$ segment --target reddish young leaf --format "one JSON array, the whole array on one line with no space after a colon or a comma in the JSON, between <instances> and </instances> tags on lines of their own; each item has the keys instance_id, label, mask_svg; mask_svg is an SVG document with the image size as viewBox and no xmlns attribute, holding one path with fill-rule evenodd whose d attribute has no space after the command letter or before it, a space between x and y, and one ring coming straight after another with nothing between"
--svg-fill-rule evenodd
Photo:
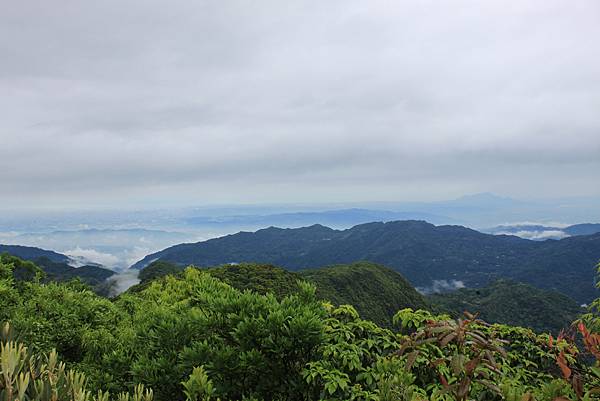
<instances>
[{"instance_id":1,"label":"reddish young leaf","mask_svg":"<svg viewBox=\"0 0 600 401\"><path fill-rule=\"evenodd\" d=\"M560 368L564 378L567 379L570 377L572 372L570 368L569 368L563 351L561 351L557 359L557 363Z\"/></svg>"}]
</instances>

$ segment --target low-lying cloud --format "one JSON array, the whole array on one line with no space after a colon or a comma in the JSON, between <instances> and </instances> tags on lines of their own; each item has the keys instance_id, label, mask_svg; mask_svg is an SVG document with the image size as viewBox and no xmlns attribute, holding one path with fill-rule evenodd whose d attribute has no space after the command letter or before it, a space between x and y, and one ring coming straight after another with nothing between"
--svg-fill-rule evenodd
<instances>
[{"instance_id":1,"label":"low-lying cloud","mask_svg":"<svg viewBox=\"0 0 600 401\"><path fill-rule=\"evenodd\" d=\"M77 248L72 249L64 251L63 253L68 256L73 257L75 261L79 261L83 264L90 262L100 264L105 267L112 269L114 269L120 266L120 260L117 256L107 253L100 252L94 249L85 249L77 247Z\"/></svg>"},{"instance_id":2,"label":"low-lying cloud","mask_svg":"<svg viewBox=\"0 0 600 401\"><path fill-rule=\"evenodd\" d=\"M109 296L114 296L118 295L122 293L132 286L137 284L141 281L138 276L140 271L136 269L128 269L112 276L107 279L110 290Z\"/></svg>"},{"instance_id":3,"label":"low-lying cloud","mask_svg":"<svg viewBox=\"0 0 600 401\"><path fill-rule=\"evenodd\" d=\"M535 231L520 230L522 231L510 232L498 232L497 235L514 235L526 239L535 240L558 239L569 237L569 235L563 231L557 230L544 230L540 231L534 230Z\"/></svg>"},{"instance_id":4,"label":"low-lying cloud","mask_svg":"<svg viewBox=\"0 0 600 401\"><path fill-rule=\"evenodd\" d=\"M465 288L464 282L460 280L433 280L431 286L423 287L416 287L417 291L424 295L428 295L436 293L441 293L453 291L463 288Z\"/></svg>"}]
</instances>

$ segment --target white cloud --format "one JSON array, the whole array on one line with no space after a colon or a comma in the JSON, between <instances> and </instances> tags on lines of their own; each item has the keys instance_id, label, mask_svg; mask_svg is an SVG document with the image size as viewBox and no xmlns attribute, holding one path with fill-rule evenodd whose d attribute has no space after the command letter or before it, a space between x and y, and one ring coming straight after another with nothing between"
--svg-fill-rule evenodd
<instances>
[{"instance_id":1,"label":"white cloud","mask_svg":"<svg viewBox=\"0 0 600 401\"><path fill-rule=\"evenodd\" d=\"M114 285L111 286L112 293L110 295L112 296L120 294L125 291L132 286L138 284L140 281L138 277L139 273L138 269L129 269L122 272L112 276L106 280Z\"/></svg>"},{"instance_id":2,"label":"white cloud","mask_svg":"<svg viewBox=\"0 0 600 401\"><path fill-rule=\"evenodd\" d=\"M554 239L559 239L569 237L568 233L558 230L544 230L542 231L519 231L513 234L514 235L527 239L535 240Z\"/></svg>"},{"instance_id":3,"label":"white cloud","mask_svg":"<svg viewBox=\"0 0 600 401\"><path fill-rule=\"evenodd\" d=\"M494 233L497 235L512 235L531 240L561 239L564 238L569 237L570 235L560 230L520 230L518 231L507 231L505 232L501 231Z\"/></svg>"},{"instance_id":4,"label":"white cloud","mask_svg":"<svg viewBox=\"0 0 600 401\"><path fill-rule=\"evenodd\" d=\"M5 241L10 241L18 236L18 232L14 232L10 231L12 232L0 232L0 240Z\"/></svg>"},{"instance_id":5,"label":"white cloud","mask_svg":"<svg viewBox=\"0 0 600 401\"><path fill-rule=\"evenodd\" d=\"M464 282L459 280L433 280L431 286L425 287L417 287L416 290L422 294L427 295L435 293L440 293L458 290L458 289L465 288Z\"/></svg>"},{"instance_id":6,"label":"white cloud","mask_svg":"<svg viewBox=\"0 0 600 401\"><path fill-rule=\"evenodd\" d=\"M114 268L118 267L120 263L120 259L116 256L108 253L103 253L93 249L83 249L79 247L61 252L68 256L72 256L78 258L82 258L86 261L100 264L108 268Z\"/></svg>"}]
</instances>

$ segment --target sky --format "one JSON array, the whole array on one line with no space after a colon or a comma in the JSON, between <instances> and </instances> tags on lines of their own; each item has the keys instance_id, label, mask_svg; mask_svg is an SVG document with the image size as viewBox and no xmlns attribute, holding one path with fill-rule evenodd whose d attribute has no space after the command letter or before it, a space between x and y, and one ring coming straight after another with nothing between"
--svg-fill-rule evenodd
<instances>
[{"instance_id":1,"label":"sky","mask_svg":"<svg viewBox=\"0 0 600 401\"><path fill-rule=\"evenodd\" d=\"M0 188L0 208L51 207L67 209L93 205L116 207L194 205L228 203L382 201L447 199L469 193L490 192L516 197L600 196L600 4L597 0L489 1L353 1L166 1L142 0L65 1L0 0Z\"/></svg>"}]
</instances>

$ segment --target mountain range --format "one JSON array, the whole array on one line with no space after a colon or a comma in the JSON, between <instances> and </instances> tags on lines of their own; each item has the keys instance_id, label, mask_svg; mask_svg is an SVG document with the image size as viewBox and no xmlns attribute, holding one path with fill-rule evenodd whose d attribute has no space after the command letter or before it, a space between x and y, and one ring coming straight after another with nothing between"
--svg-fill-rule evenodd
<instances>
[{"instance_id":1,"label":"mountain range","mask_svg":"<svg viewBox=\"0 0 600 401\"><path fill-rule=\"evenodd\" d=\"M54 251L33 247L17 245L6 245L0 244L0 254L7 253L25 260L33 261L40 258L45 258L52 262L69 264L72 260L67 255L61 254Z\"/></svg>"},{"instance_id":2,"label":"mountain range","mask_svg":"<svg viewBox=\"0 0 600 401\"><path fill-rule=\"evenodd\" d=\"M0 255L7 254L28 261L33 262L45 272L47 281L67 281L78 277L83 282L92 286L98 286L103 284L107 279L115 274L115 272L93 263L88 263L82 264L66 255L52 251L39 248L15 245L4 245L0 244Z\"/></svg>"},{"instance_id":3,"label":"mountain range","mask_svg":"<svg viewBox=\"0 0 600 401\"><path fill-rule=\"evenodd\" d=\"M570 296L581 303L587 303L598 295L594 285L595 267L600 259L600 234L570 237L557 241L533 241L509 235L490 235L460 226L438 226L422 221L397 221L393 222L361 224L345 230L336 230L320 225L294 229L268 228L252 232L243 232L201 242L177 245L147 256L132 266L139 269L158 259L181 265L213 266L229 263L252 262L273 264L292 270L299 270L366 260L388 266L399 272L416 287L427 287L440 280L459 282L467 287L481 287L498 279L505 278L527 283L543 289L553 289Z\"/></svg>"},{"instance_id":4,"label":"mountain range","mask_svg":"<svg viewBox=\"0 0 600 401\"><path fill-rule=\"evenodd\" d=\"M319 298L330 301L335 305L349 304L354 306L362 317L385 327L391 327L391 318L397 310L406 308L434 310L439 313L447 312L459 317L465 310L481 313L481 317L488 321L530 327L539 331L557 332L571 323L583 310L575 300L558 292L538 289L530 285L506 280L500 280L482 288L467 288L424 297L399 273L384 266L368 262L350 263L293 271L266 264L228 264L206 269L211 275L241 290L251 290L262 294L273 293L279 298L298 292L298 281L307 281L315 285ZM5 252L2 258L4 262L22 264L16 257L6 255L11 253L33 262L46 273L44 281L67 281L76 278L93 287L97 293L105 295L116 293L111 289L120 276L114 276L114 272L97 265L85 265L75 268L68 256L37 248L14 246L1 246ZM158 259L139 272L140 284L133 287L130 291L137 292L147 287L149 283L166 275L180 275L185 266ZM458 280L446 280L446 285L441 284L445 280L437 280L438 289L450 289L449 284Z\"/></svg>"}]
</instances>

